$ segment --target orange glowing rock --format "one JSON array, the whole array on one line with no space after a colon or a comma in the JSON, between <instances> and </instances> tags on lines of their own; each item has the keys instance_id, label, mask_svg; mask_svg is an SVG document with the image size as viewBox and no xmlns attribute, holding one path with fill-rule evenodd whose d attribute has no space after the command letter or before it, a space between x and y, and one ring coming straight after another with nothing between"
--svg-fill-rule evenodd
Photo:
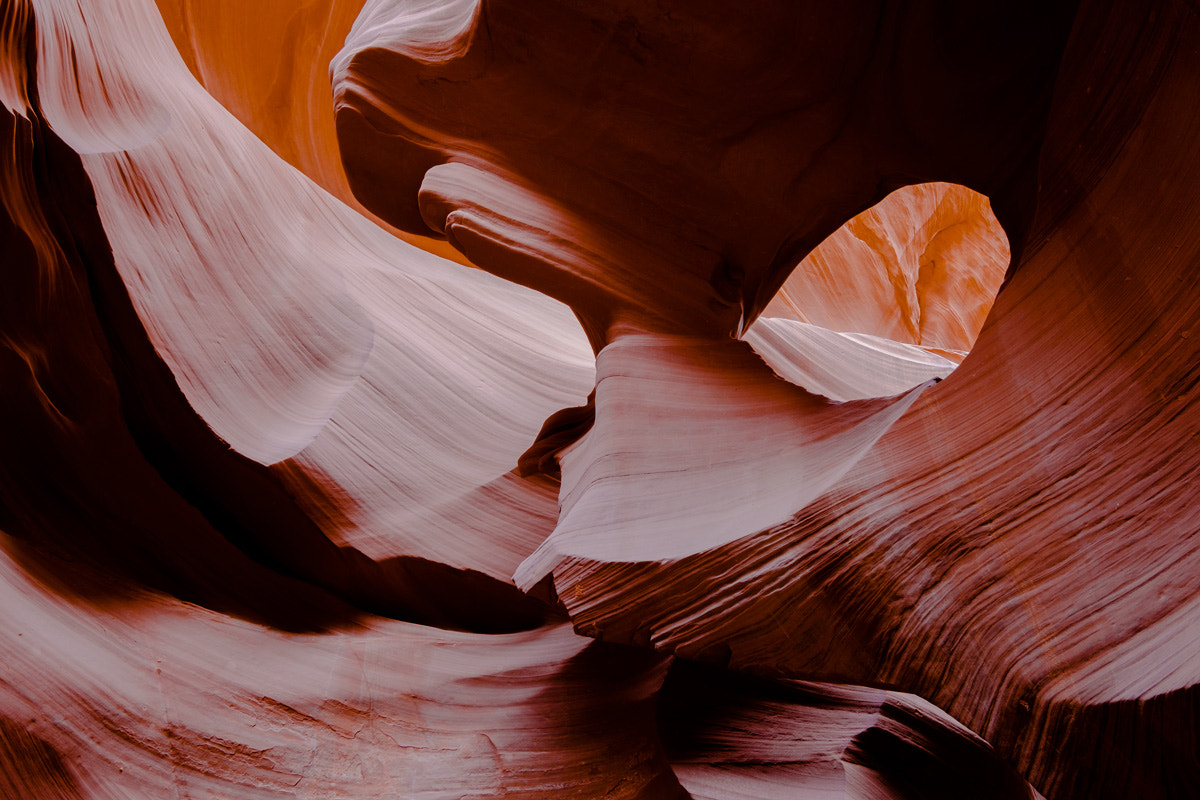
<instances>
[{"instance_id":1,"label":"orange glowing rock","mask_svg":"<svg viewBox=\"0 0 1200 800\"><path fill-rule=\"evenodd\" d=\"M454 249L426 236L412 236L387 226L363 207L349 190L336 140L328 71L329 61L341 47L362 4L337 0L270 0L249 5L231 0L157 0L158 9L182 58L205 89L286 162L299 169L324 189L402 238L460 263L463 259Z\"/></svg>"},{"instance_id":2,"label":"orange glowing rock","mask_svg":"<svg viewBox=\"0 0 1200 800\"><path fill-rule=\"evenodd\" d=\"M929 184L898 189L871 209L850 220L802 261L763 312L765 316L791 318L834 330L868 334L934 349L958 362L972 346L994 301L1009 263L1008 241L985 196L953 184Z\"/></svg>"},{"instance_id":3,"label":"orange glowing rock","mask_svg":"<svg viewBox=\"0 0 1200 800\"><path fill-rule=\"evenodd\" d=\"M583 4L554 0L411 0L238 4L217 0L10 0L0 5L0 412L0 792L17 797L296 796L713 798L773 797L1181 797L1198 786L1196 698L1200 683L1198 375L1200 152L1200 17L1180 0L1139 8L766 3L746 15L718 2ZM359 213L349 190L383 221L414 236L443 235L477 270L415 247Z\"/></svg>"}]
</instances>

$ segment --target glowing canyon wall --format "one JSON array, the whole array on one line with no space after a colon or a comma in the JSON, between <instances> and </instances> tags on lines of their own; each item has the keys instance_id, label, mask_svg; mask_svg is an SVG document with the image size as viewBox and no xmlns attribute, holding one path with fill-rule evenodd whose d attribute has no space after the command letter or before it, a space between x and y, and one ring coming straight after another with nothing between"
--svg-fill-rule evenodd
<instances>
[{"instance_id":1,"label":"glowing canyon wall","mask_svg":"<svg viewBox=\"0 0 1200 800\"><path fill-rule=\"evenodd\" d=\"M0 0L0 244L5 282L0 298L0 796L19 798L733 798L1185 797L1200 793L1200 506L1194 476L1200 466L1200 230L1200 12L1182 0L1145 4L757 3L752 14L720 2L587 4L566 0L378 0L245 3L131 0Z\"/></svg>"}]
</instances>

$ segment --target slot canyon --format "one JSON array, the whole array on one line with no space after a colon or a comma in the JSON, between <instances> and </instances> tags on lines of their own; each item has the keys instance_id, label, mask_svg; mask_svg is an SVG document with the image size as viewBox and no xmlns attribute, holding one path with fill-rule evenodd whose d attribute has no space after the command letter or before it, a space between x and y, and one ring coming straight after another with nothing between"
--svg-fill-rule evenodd
<instances>
[{"instance_id":1,"label":"slot canyon","mask_svg":"<svg viewBox=\"0 0 1200 800\"><path fill-rule=\"evenodd\" d=\"M0 0L0 670L0 798L17 800L586 798L694 800L1200 797L1200 12L1192 0L949 3L663 0Z\"/></svg>"}]
</instances>

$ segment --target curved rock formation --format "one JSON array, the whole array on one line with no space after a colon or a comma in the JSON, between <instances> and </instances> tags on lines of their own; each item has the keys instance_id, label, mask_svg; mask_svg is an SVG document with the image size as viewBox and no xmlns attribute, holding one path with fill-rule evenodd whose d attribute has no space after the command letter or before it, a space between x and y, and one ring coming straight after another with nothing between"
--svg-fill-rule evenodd
<instances>
[{"instance_id":1,"label":"curved rock formation","mask_svg":"<svg viewBox=\"0 0 1200 800\"><path fill-rule=\"evenodd\" d=\"M353 187L369 206L400 227L437 229L481 267L564 300L576 311L599 354L594 428L561 451L563 512L554 534L516 574L524 587L549 574L580 632L763 674L893 684L930 698L990 740L1050 796L1175 796L1196 784L1195 669L1196 558L1193 495L1196 351L1190 340L1196 309L1183 288L1199 253L1188 221L1197 207L1194 148L1200 129L1187 95L1198 79L1193 8L1164 1L1150 14L1092 4L1035 11L995 6L958 14L932 4L828 10L775 3L748 17L698 4L586 10L561 2L458 4L428 27L406 28L422 4L370 2L335 63L339 134ZM922 180L957 181L989 196L1015 252L1010 277L971 356L957 372L863 441L864 418L814 399L793 402L757 383L721 336L747 327L801 254L890 186ZM804 469L804 453L846 435L863 446L831 444Z\"/></svg>"},{"instance_id":2,"label":"curved rock formation","mask_svg":"<svg viewBox=\"0 0 1200 800\"><path fill-rule=\"evenodd\" d=\"M995 758L987 744L939 710L913 696L862 687L794 681L766 681L676 660L660 692L660 732L669 760L682 785L698 800L713 798L930 797L1030 798L1036 796L1011 768Z\"/></svg>"},{"instance_id":3,"label":"curved rock formation","mask_svg":"<svg viewBox=\"0 0 1200 800\"><path fill-rule=\"evenodd\" d=\"M596 344L608 342L614 324L720 334L741 330L759 314L799 259L850 218L900 186L929 179L959 183L987 195L1011 235L1028 225L1041 131L1072 10L981 10L979 19L937 14L933 4L884 10L871 3L824 9L770 3L751 15L732 15L715 3L643 10L621 3L590 11L557 2L427 4L383 0L367 3L333 66L339 139L352 188L369 207L403 230L440 230L479 266L543 290L571 304ZM1025 48L1008 52L998 43L1020 31Z\"/></svg>"},{"instance_id":4,"label":"curved rock formation","mask_svg":"<svg viewBox=\"0 0 1200 800\"><path fill-rule=\"evenodd\" d=\"M236 24L224 5L125 0L8 0L0 8L0 244L7 281L0 302L0 790L17 797L1035 797L1179 797L1197 793L1198 583L1196 287L1200 109L1187 100L1200 78L1200 17L1186 2L1159 0L1148 10L1103 5L763 4L751 15L711 2L579 4L565 0L380 0L262 5ZM350 187L381 219L415 234L441 234L483 270L458 265L398 240L293 168L340 192L334 132ZM316 112L327 55L350 26L332 65L334 119ZM968 357L1003 261L997 223L1013 250L1006 281ZM836 297L842 278L860 294L855 304Z\"/></svg>"},{"instance_id":5,"label":"curved rock formation","mask_svg":"<svg viewBox=\"0 0 1200 800\"><path fill-rule=\"evenodd\" d=\"M927 184L902 188L842 226L799 264L763 312L764 316L790 318L834 330L876 335L894 341L923 345L960 362L975 341L999 289L1009 262L1008 242L985 197L955 184Z\"/></svg>"},{"instance_id":6,"label":"curved rock formation","mask_svg":"<svg viewBox=\"0 0 1200 800\"><path fill-rule=\"evenodd\" d=\"M333 110L329 100L328 62L341 46L362 4L324 0L258 2L249 7L235 0L161 0L156 4L181 56L203 87L277 154L336 197L403 238L447 258L464 261L454 249L427 236L414 236L392 229L364 208L350 191L341 163L335 135Z\"/></svg>"}]
</instances>

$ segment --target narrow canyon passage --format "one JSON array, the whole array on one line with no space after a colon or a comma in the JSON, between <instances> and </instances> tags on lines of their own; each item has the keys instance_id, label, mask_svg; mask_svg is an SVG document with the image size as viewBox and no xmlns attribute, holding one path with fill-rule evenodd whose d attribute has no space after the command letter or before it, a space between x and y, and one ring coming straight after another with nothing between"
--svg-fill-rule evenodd
<instances>
[{"instance_id":1,"label":"narrow canyon passage","mask_svg":"<svg viewBox=\"0 0 1200 800\"><path fill-rule=\"evenodd\" d=\"M1199 350L1200 178L1200 17L1190 3L1005 5L760 3L753 15L716 2L579 4L568 0L270 0L0 0L0 549L0 793L23 798L950 798L1176 798L1200 793L1196 711L1200 680Z\"/></svg>"}]
</instances>

